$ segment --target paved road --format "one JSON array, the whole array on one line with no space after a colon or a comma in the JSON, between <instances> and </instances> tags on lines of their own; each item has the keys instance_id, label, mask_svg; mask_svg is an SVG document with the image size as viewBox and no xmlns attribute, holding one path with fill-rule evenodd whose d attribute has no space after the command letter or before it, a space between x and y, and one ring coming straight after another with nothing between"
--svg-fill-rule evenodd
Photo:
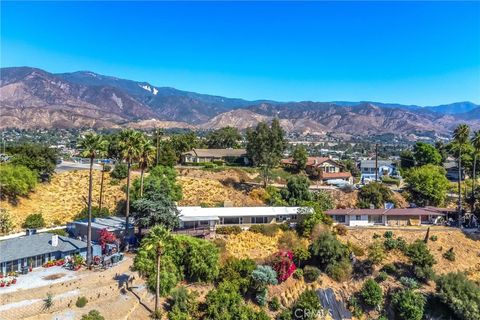
<instances>
[{"instance_id":1,"label":"paved road","mask_svg":"<svg viewBox=\"0 0 480 320\"><path fill-rule=\"evenodd\" d=\"M83 163L69 162L63 161L63 162L57 165L55 171L55 172L59 173L68 171L79 170L88 170L89 168L89 164L87 163ZM96 170L101 170L102 166L98 164L94 164L93 168Z\"/></svg>"}]
</instances>

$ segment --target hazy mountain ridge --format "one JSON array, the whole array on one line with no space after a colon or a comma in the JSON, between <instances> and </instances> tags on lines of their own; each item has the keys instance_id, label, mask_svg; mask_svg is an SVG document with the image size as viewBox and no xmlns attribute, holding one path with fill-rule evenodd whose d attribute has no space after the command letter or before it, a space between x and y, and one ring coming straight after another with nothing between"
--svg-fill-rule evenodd
<instances>
[{"instance_id":1,"label":"hazy mountain ridge","mask_svg":"<svg viewBox=\"0 0 480 320\"><path fill-rule=\"evenodd\" d=\"M278 116L284 128L288 131L321 134L331 131L348 134L363 135L391 133L402 135L420 131L434 131L440 134L447 134L458 122L466 122L474 127L480 127L480 106L469 102L462 102L446 105L427 107L389 103L365 102L314 102L310 101L292 102L281 102L265 100L254 101L195 93L168 87L158 87L146 82L140 82L101 75L88 71L54 74L35 68L20 67L16 68L1 68L0 73L0 103L1 111L0 128L11 127L27 128L46 127L109 127L130 126L140 128L156 127L154 126L211 129L229 125L244 129L255 125L261 121L268 121Z\"/></svg>"}]
</instances>

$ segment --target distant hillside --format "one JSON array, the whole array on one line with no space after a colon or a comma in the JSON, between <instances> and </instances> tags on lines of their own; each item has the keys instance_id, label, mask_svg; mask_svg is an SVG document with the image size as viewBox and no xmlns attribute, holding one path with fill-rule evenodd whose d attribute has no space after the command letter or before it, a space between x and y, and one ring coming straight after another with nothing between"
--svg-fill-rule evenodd
<instances>
[{"instance_id":1,"label":"distant hillside","mask_svg":"<svg viewBox=\"0 0 480 320\"><path fill-rule=\"evenodd\" d=\"M88 71L81 71L69 73L53 74L40 69L28 67L15 67L0 69L0 106L2 110L0 121L0 128L12 127L23 128L80 128L84 127L103 128L130 127L140 128L163 127L197 128L210 129L229 125L244 129L255 125L261 121L269 121L275 117L279 117L283 127L290 132L321 134L335 132L353 135L366 135L391 133L397 135L407 135L413 132L435 132L439 135L447 135L459 122L466 122L474 128L480 128L479 106L469 102L462 102L446 105L427 107L389 103L367 102L314 102L308 101L287 103L265 100L254 101L195 93L167 87L158 87L146 82L140 82L102 75Z\"/></svg>"}]
</instances>

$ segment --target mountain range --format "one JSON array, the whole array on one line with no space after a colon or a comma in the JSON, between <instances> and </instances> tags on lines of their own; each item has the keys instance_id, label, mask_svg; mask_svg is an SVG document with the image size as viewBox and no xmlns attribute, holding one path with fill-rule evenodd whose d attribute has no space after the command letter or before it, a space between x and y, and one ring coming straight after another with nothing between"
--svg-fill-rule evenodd
<instances>
[{"instance_id":1,"label":"mountain range","mask_svg":"<svg viewBox=\"0 0 480 320\"><path fill-rule=\"evenodd\" d=\"M458 123L467 123L475 129L480 128L480 106L470 102L461 102L443 105L426 107L367 101L357 102L336 101L332 102L281 102L269 100L252 101L190 92L168 87L159 87L146 82L140 82L102 75L88 71L54 74L37 68L25 67L0 68L0 128L113 128L126 127L143 128L160 127L173 128L212 129L229 126L245 129L278 116L284 129L290 132L321 134L329 132L360 136L391 133L399 136L427 132L440 136L449 134Z\"/></svg>"}]
</instances>

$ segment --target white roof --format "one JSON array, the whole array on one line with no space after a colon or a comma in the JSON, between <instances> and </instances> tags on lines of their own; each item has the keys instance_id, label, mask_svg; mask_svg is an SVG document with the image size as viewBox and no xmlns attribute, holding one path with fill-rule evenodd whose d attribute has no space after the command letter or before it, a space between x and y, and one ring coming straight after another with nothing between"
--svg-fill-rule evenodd
<instances>
[{"instance_id":1,"label":"white roof","mask_svg":"<svg viewBox=\"0 0 480 320\"><path fill-rule=\"evenodd\" d=\"M183 221L213 220L218 220L222 217L259 216L267 216L290 215L297 214L300 207L211 207L205 208L196 206L194 207L178 207L180 214L179 218Z\"/></svg>"}]
</instances>

